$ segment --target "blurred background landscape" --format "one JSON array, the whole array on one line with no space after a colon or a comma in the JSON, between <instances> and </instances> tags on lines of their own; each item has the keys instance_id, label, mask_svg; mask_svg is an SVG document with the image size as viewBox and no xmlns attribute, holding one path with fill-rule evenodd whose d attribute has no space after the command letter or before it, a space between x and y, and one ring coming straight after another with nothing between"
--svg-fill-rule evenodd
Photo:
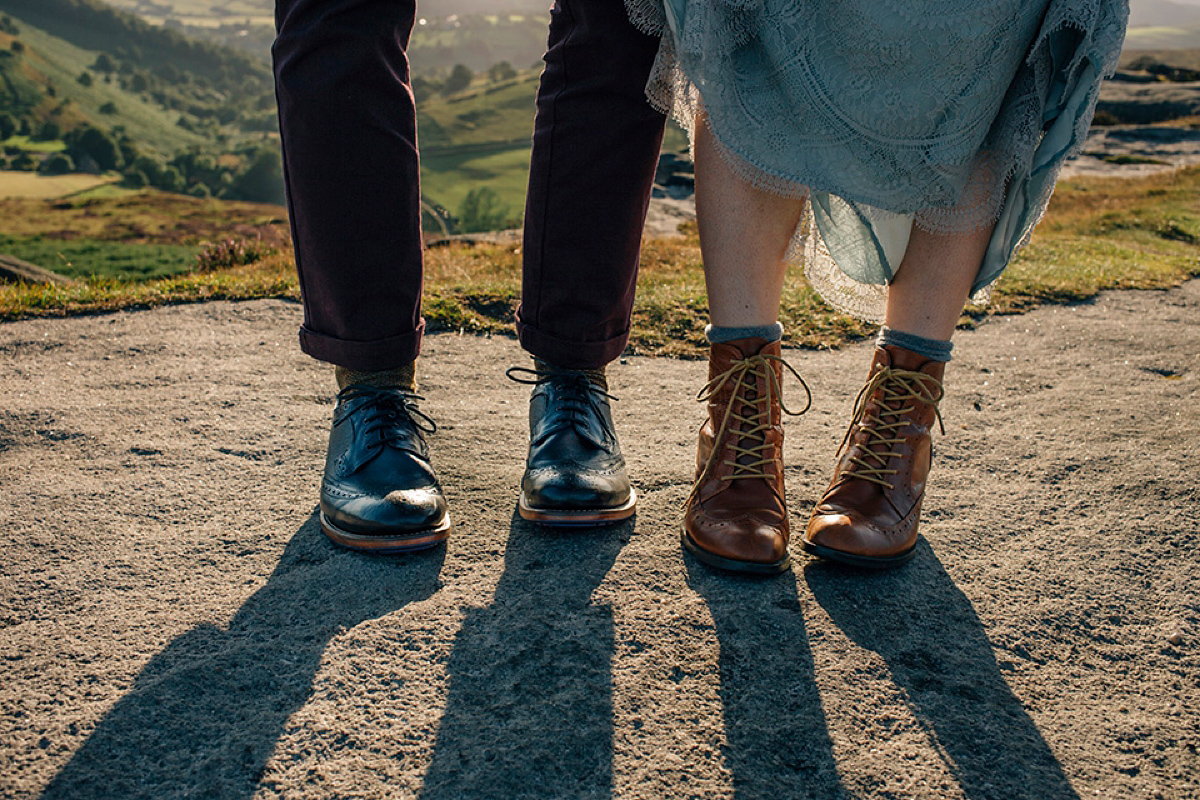
<instances>
[{"instance_id":1,"label":"blurred background landscape","mask_svg":"<svg viewBox=\"0 0 1200 800\"><path fill-rule=\"evenodd\" d=\"M0 286L0 318L220 297L293 296L270 59L273 30L272 0L0 0L0 270L11 277L24 268L25 282ZM431 254L429 314L433 326L490 330L515 304L518 239L478 234L521 227L536 87L546 35L548 0L429 0L421 4L409 52L419 115L425 230L447 252ZM1186 166L1200 161L1200 0L1135 0L1120 74L1105 86L1093 136L1079 164L1083 182L1121 176L1150 183L1107 193L1159 198L1119 226L1088 218L1061 236L1107 236L1108 262L1087 265L1087 274L1125 275L1134 261L1168 263L1175 280L1195 273L1200 213L1182 199L1169 205L1157 184L1166 170L1184 199L1198 180ZM647 301L664 303L648 312L663 340L693 335L692 317L705 303L693 276L699 255L686 225L673 244L648 244L647 267L678 277L647 284ZM668 214L659 232L671 233L687 217L691 176L682 132L670 129L664 148L655 208ZM824 326L834 338L858 331L854 324L831 316ZM797 284L796 317L811 311L806 288ZM1049 289L1020 289L1035 296L1062 294L1061 279ZM799 343L824 343L823 334L803 335ZM1066 244L1044 240L1053 252L1067 252ZM1108 286L1115 277L1088 282Z\"/></svg>"}]
</instances>

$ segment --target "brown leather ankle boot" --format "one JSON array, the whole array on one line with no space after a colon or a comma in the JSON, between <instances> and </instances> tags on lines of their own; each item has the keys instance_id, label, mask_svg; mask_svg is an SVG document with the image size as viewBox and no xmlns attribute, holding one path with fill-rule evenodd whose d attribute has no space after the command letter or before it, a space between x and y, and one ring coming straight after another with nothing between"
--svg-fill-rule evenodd
<instances>
[{"instance_id":1,"label":"brown leather ankle boot","mask_svg":"<svg viewBox=\"0 0 1200 800\"><path fill-rule=\"evenodd\" d=\"M853 419L841 447L832 482L812 514L801 544L805 551L833 561L874 569L895 568L907 562L915 553L920 512L932 456L931 428L935 420L941 425L937 405L943 395L944 362L933 361L904 348L889 346L877 348L868 382L858 396Z\"/></svg>"},{"instance_id":2,"label":"brown leather ankle boot","mask_svg":"<svg viewBox=\"0 0 1200 800\"><path fill-rule=\"evenodd\" d=\"M783 480L781 412L798 415L782 406L780 392L783 367L800 377L780 356L780 342L752 338L711 345L708 382L697 398L707 402L708 417L699 432L696 481L685 506L683 544L695 557L714 567L745 573L774 574L786 570L791 562L788 552L789 527Z\"/></svg>"}]
</instances>

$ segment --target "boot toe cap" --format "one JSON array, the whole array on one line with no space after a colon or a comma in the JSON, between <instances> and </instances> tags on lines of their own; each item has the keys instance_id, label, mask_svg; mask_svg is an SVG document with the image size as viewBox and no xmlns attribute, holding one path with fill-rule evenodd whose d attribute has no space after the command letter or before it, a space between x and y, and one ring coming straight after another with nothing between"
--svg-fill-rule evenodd
<instances>
[{"instance_id":1,"label":"boot toe cap","mask_svg":"<svg viewBox=\"0 0 1200 800\"><path fill-rule=\"evenodd\" d=\"M904 523L887 529L881 528L854 513L818 508L809 522L803 540L804 546L819 555L836 558L840 553L852 561L865 561L878 560L890 562L899 559L906 560L915 546L916 530L914 525Z\"/></svg>"},{"instance_id":2,"label":"boot toe cap","mask_svg":"<svg viewBox=\"0 0 1200 800\"><path fill-rule=\"evenodd\" d=\"M788 560L787 535L780 527L749 516L725 519L701 513L689 514L685 521L685 531L693 546L721 560L742 564L764 566L784 564Z\"/></svg>"}]
</instances>

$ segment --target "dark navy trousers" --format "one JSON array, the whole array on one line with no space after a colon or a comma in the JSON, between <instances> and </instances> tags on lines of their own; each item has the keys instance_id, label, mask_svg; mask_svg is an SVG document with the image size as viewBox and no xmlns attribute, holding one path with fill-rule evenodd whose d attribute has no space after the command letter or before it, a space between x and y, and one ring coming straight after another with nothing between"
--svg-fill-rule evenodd
<instances>
[{"instance_id":1,"label":"dark navy trousers","mask_svg":"<svg viewBox=\"0 0 1200 800\"><path fill-rule=\"evenodd\" d=\"M304 308L301 348L316 358L356 370L387 369L413 360L419 352L424 323L421 317L422 259L419 165L415 108L405 51L416 16L415 0L276 0L277 37L273 51L288 204ZM636 30L628 20L622 0L555 0L538 96L525 219L523 288L516 324L521 344L533 355L566 368L596 368L618 357L628 337L641 236L665 121L646 101L644 90L659 41Z\"/></svg>"}]
</instances>

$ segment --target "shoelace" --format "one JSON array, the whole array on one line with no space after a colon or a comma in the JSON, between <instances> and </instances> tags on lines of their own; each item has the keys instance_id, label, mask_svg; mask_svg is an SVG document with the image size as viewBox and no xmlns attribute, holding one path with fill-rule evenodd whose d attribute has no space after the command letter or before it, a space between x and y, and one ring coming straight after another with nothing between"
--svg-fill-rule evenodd
<instances>
[{"instance_id":1,"label":"shoelace","mask_svg":"<svg viewBox=\"0 0 1200 800\"><path fill-rule=\"evenodd\" d=\"M558 382L564 390L560 396L561 405L555 407L555 411L559 412L562 423L571 425L586 438L586 419L591 418L596 420L609 440L615 439L615 434L609 426L599 404L598 397L615 401L619 399L590 380L584 371L567 370L542 371L524 367L509 367L505 374L511 380L519 384L537 386ZM592 442L600 447L607 447L605 442Z\"/></svg>"},{"instance_id":2,"label":"shoelace","mask_svg":"<svg viewBox=\"0 0 1200 800\"><path fill-rule=\"evenodd\" d=\"M351 413L365 412L361 426L366 444L361 449L362 456L356 464L349 465L352 473L381 453L386 446L402 446L409 435L408 425L426 434L436 433L437 427L433 419L418 409L418 401L426 399L413 392L396 388L384 388L361 385L351 385L341 390L337 396L339 403L354 404Z\"/></svg>"},{"instance_id":3,"label":"shoelace","mask_svg":"<svg viewBox=\"0 0 1200 800\"><path fill-rule=\"evenodd\" d=\"M723 463L733 468L732 474L720 477L722 481L774 477L762 468L773 461L763 455L769 446L764 435L771 425L770 413L772 396L778 398L781 411L791 416L800 416L809 410L812 400L811 391L798 372L779 356L761 354L737 361L727 370L711 379L697 394L697 402L707 402L720 393L727 384L732 382L730 399L715 436L716 443L692 490L692 495L696 493L715 463L717 455L732 423L742 425L737 432L737 441L729 443L728 447L735 454L732 458ZM780 381L771 365L772 360L778 362L800 382L806 393L806 406L799 411L790 411L783 402ZM744 397L746 390L756 387L758 376L766 374L766 395L750 400ZM740 412L745 406L754 409L749 415Z\"/></svg>"},{"instance_id":4,"label":"shoelace","mask_svg":"<svg viewBox=\"0 0 1200 800\"><path fill-rule=\"evenodd\" d=\"M945 433L941 416L937 406L943 395L943 385L935 378L920 372L883 367L867 383L856 398L854 415L842 443L843 448L860 423L867 436L862 458L857 456L850 459L852 466L843 474L875 483L892 491L895 487L886 477L898 473L899 469L887 469L889 458L902 456L891 448L905 440L895 434L909 421L904 418L914 407L904 405L908 401L917 401L933 405L940 432ZM883 394L880 411L877 416L867 416L866 409L872 395L881 387Z\"/></svg>"}]
</instances>

